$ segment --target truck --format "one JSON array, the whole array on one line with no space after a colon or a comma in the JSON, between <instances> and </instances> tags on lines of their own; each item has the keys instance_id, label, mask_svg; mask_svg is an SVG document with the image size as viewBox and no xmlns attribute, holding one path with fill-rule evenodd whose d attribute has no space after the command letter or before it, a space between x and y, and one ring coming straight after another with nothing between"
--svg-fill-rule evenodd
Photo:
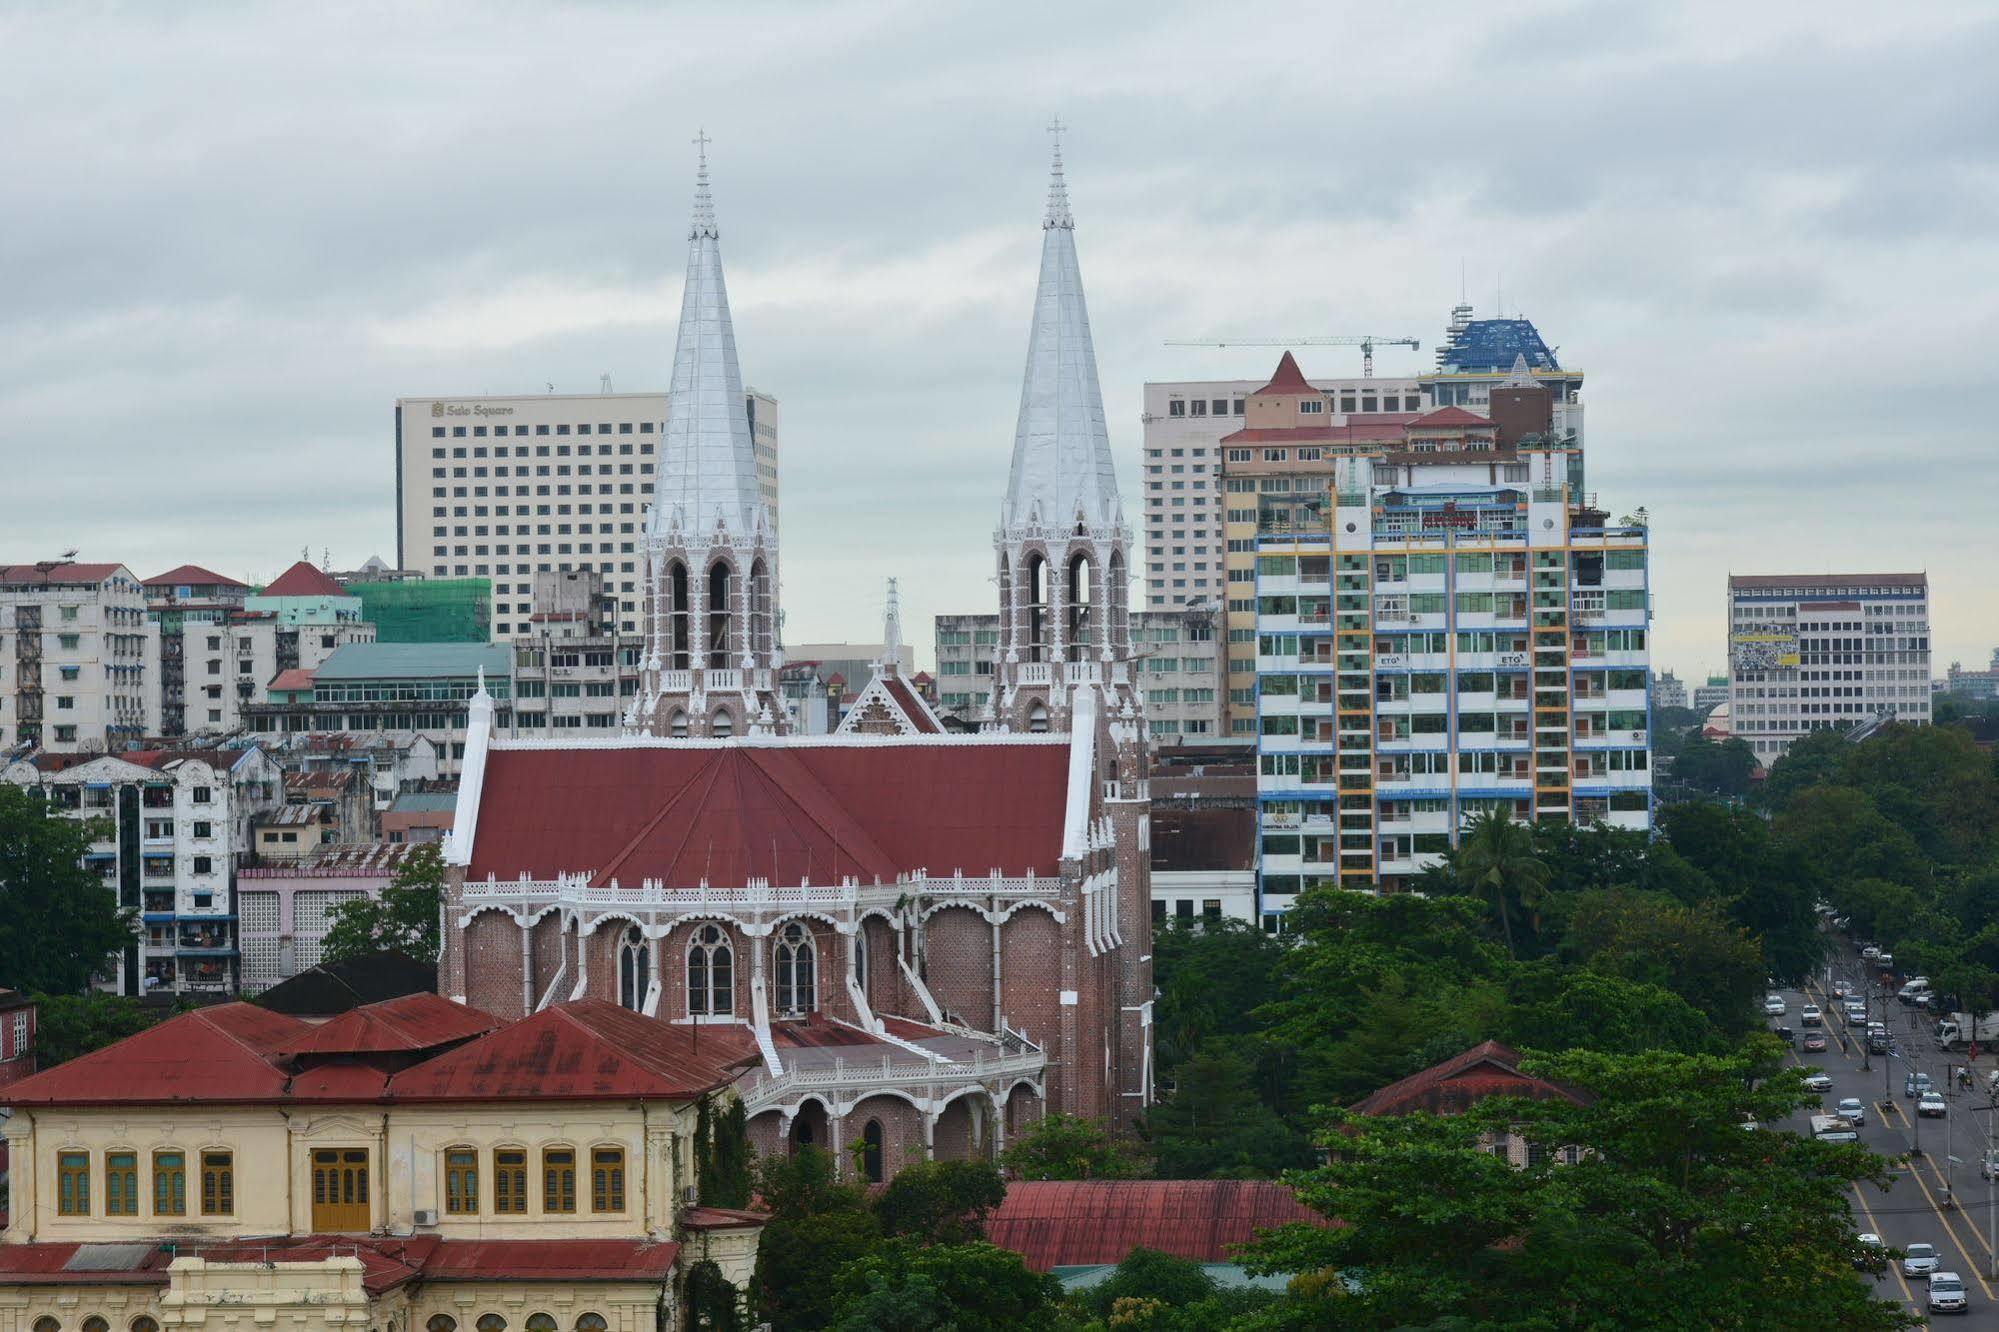
<instances>
[{"instance_id":1,"label":"truck","mask_svg":"<svg viewBox=\"0 0 1999 1332\"><path fill-rule=\"evenodd\" d=\"M1940 1016L1933 1031L1934 1040L1939 1049L1949 1050L1974 1043L1989 1045L1999 1042L1999 1010L1977 1017L1965 1012L1954 1012Z\"/></svg>"}]
</instances>

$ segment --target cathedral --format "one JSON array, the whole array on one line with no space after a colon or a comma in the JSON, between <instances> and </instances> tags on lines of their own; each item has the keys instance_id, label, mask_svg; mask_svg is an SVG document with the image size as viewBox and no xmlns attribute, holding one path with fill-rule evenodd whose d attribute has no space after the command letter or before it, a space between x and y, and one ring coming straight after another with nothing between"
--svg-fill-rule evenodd
<instances>
[{"instance_id":1,"label":"cathedral","mask_svg":"<svg viewBox=\"0 0 1999 1332\"><path fill-rule=\"evenodd\" d=\"M645 545L646 635L641 683L615 739L514 740L494 735L492 699L474 697L448 868L440 990L507 1019L592 997L683 1028L730 1064L759 1151L818 1144L877 1181L911 1161L989 1156L1042 1113L1065 1112L1128 1128L1152 1098L1147 750L1126 605L1131 540L1117 490L1058 145L1044 214L1042 255L1012 460L994 539L1001 636L993 691L977 733L948 734L900 669L893 599L886 652L836 734L798 735L776 684L782 657L778 536L759 494L705 159L700 166L660 463Z\"/></svg>"}]
</instances>

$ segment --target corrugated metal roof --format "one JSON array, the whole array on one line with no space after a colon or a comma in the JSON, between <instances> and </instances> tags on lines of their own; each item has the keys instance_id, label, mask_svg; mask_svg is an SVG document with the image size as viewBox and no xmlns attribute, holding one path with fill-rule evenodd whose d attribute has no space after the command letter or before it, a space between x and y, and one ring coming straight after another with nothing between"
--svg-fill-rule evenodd
<instances>
[{"instance_id":1,"label":"corrugated metal roof","mask_svg":"<svg viewBox=\"0 0 1999 1332\"><path fill-rule=\"evenodd\" d=\"M360 1006L308 1031L302 1039L288 1048L287 1054L310 1054L412 1052L436 1049L492 1031L501 1025L499 1020L481 1011L431 993L417 993Z\"/></svg>"},{"instance_id":2,"label":"corrugated metal roof","mask_svg":"<svg viewBox=\"0 0 1999 1332\"><path fill-rule=\"evenodd\" d=\"M436 812L451 812L455 810L457 795L456 791L412 791L399 794L390 807L389 813Z\"/></svg>"},{"instance_id":3,"label":"corrugated metal roof","mask_svg":"<svg viewBox=\"0 0 1999 1332\"><path fill-rule=\"evenodd\" d=\"M472 679L483 669L489 681L510 679L513 655L509 646L477 643L376 643L349 643L338 648L316 671L315 683L354 679Z\"/></svg>"},{"instance_id":4,"label":"corrugated metal roof","mask_svg":"<svg viewBox=\"0 0 1999 1332\"><path fill-rule=\"evenodd\" d=\"M1460 1054L1378 1090L1354 1105L1355 1112L1373 1115L1393 1115L1421 1111L1444 1114L1458 1114L1479 1100L1501 1095L1538 1100L1566 1099L1581 1105L1591 1099L1585 1092L1519 1071L1519 1054L1497 1041L1487 1041Z\"/></svg>"},{"instance_id":5,"label":"corrugated metal roof","mask_svg":"<svg viewBox=\"0 0 1999 1332\"><path fill-rule=\"evenodd\" d=\"M1272 1181L1017 1181L1009 1184L1004 1200L985 1224L989 1241L1021 1254L1029 1267L1041 1272L1060 1266L1119 1263L1134 1247L1146 1247L1198 1262L1230 1262L1235 1248L1252 1240L1256 1231L1294 1222L1328 1226L1327 1219L1298 1203L1285 1185Z\"/></svg>"}]
</instances>

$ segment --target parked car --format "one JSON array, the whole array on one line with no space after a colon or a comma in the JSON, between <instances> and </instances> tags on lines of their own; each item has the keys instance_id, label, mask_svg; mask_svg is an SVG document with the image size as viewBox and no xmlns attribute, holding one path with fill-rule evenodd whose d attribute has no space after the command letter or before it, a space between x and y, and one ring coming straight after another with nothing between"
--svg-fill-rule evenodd
<instances>
[{"instance_id":1,"label":"parked car","mask_svg":"<svg viewBox=\"0 0 1999 1332\"><path fill-rule=\"evenodd\" d=\"M1968 1309L1968 1297L1962 1279L1955 1272L1934 1272L1930 1277L1927 1296L1928 1311L1932 1313L1965 1313Z\"/></svg>"},{"instance_id":2,"label":"parked car","mask_svg":"<svg viewBox=\"0 0 1999 1332\"><path fill-rule=\"evenodd\" d=\"M1905 1277L1926 1277L1937 1270L1939 1261L1935 1247L1931 1244L1918 1242L1907 1245L1902 1260L1902 1272Z\"/></svg>"},{"instance_id":3,"label":"parked car","mask_svg":"<svg viewBox=\"0 0 1999 1332\"><path fill-rule=\"evenodd\" d=\"M1866 1116L1863 1102L1858 1098L1843 1098L1839 1103L1835 1113L1851 1122L1856 1127L1864 1127Z\"/></svg>"},{"instance_id":4,"label":"parked car","mask_svg":"<svg viewBox=\"0 0 1999 1332\"><path fill-rule=\"evenodd\" d=\"M1915 1099L1930 1091L1933 1086L1932 1080L1926 1073L1916 1072L1908 1074L1905 1078L1904 1095L1906 1099Z\"/></svg>"},{"instance_id":5,"label":"parked car","mask_svg":"<svg viewBox=\"0 0 1999 1332\"><path fill-rule=\"evenodd\" d=\"M1828 1074L1821 1071L1808 1075L1803 1081L1803 1086L1808 1090L1816 1092L1824 1092L1832 1090L1832 1080Z\"/></svg>"},{"instance_id":6,"label":"parked car","mask_svg":"<svg viewBox=\"0 0 1999 1332\"><path fill-rule=\"evenodd\" d=\"M1929 1091L1922 1094L1917 1103L1917 1114L1926 1117L1946 1117L1948 1112L1947 1105L1941 1093Z\"/></svg>"}]
</instances>

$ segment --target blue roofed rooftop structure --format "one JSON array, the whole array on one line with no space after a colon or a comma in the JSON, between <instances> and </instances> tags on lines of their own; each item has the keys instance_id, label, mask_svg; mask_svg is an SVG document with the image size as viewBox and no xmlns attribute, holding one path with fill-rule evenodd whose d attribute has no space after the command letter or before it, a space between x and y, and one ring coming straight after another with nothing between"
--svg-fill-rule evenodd
<instances>
[{"instance_id":1,"label":"blue roofed rooftop structure","mask_svg":"<svg viewBox=\"0 0 1999 1332\"><path fill-rule=\"evenodd\" d=\"M1515 365L1516 359L1524 355L1529 371L1560 371L1554 350L1547 345L1531 321L1523 318L1469 319L1469 307L1457 307L1444 343L1437 350L1438 370L1448 373L1505 373Z\"/></svg>"}]
</instances>

